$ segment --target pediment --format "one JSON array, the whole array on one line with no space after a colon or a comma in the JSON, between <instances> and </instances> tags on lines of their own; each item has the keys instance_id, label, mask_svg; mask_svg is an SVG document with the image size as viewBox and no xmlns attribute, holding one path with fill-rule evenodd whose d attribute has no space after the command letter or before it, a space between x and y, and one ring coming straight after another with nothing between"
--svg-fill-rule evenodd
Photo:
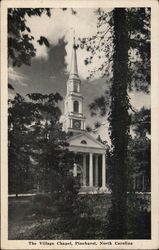
<instances>
[{"instance_id":1,"label":"pediment","mask_svg":"<svg viewBox=\"0 0 159 250\"><path fill-rule=\"evenodd\" d=\"M74 136L70 138L69 139L68 141L70 146L80 147L87 148L105 149L106 149L105 145L104 145L98 141L92 136L86 132L84 133L82 133Z\"/></svg>"}]
</instances>

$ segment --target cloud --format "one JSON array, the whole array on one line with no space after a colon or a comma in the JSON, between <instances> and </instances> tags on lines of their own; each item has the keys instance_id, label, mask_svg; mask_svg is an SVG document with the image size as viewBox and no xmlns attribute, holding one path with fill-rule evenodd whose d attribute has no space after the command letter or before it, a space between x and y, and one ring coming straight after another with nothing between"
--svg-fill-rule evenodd
<instances>
[{"instance_id":1,"label":"cloud","mask_svg":"<svg viewBox=\"0 0 159 250\"><path fill-rule=\"evenodd\" d=\"M26 78L23 74L22 74L16 71L14 68L10 67L8 69L8 77L9 81L13 82L15 84L23 86L27 86L26 82L25 84Z\"/></svg>"},{"instance_id":2,"label":"cloud","mask_svg":"<svg viewBox=\"0 0 159 250\"><path fill-rule=\"evenodd\" d=\"M97 33L97 18L95 13L95 9L80 8L82 9L76 9L77 13L76 15L72 15L71 10L67 8L67 11L63 11L60 9L52 9L50 18L44 14L40 17L35 16L27 19L27 24L30 28L32 33L35 38L34 43L35 48L36 47L37 51L36 58L42 58L47 60L49 51L49 49L44 46L40 46L36 41L39 39L40 35L47 37L51 45L57 45L58 42L63 36L67 44L65 48L66 51L65 62L67 66L65 71L69 72L70 68L71 60L72 49L73 37L73 29L75 32L76 38L81 38L94 35ZM94 67L98 68L102 61L97 58L96 57L92 64L86 66L84 63L84 59L90 55L90 52L86 52L86 51L79 48L77 51L78 65L79 74L82 79L86 79L89 75L89 71L91 71ZM101 75L96 75L97 80Z\"/></svg>"},{"instance_id":3,"label":"cloud","mask_svg":"<svg viewBox=\"0 0 159 250\"><path fill-rule=\"evenodd\" d=\"M134 92L130 92L129 94L130 100L132 106L136 108L134 109L140 110L144 105L146 108L150 108L151 104L151 100L150 95L146 94L145 94L142 92L132 91Z\"/></svg>"}]
</instances>

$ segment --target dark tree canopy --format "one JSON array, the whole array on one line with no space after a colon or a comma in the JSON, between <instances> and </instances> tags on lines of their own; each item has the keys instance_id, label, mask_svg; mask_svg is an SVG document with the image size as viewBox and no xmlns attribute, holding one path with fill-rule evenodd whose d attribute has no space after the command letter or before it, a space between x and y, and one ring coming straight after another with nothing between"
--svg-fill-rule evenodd
<instances>
[{"instance_id":1,"label":"dark tree canopy","mask_svg":"<svg viewBox=\"0 0 159 250\"><path fill-rule=\"evenodd\" d=\"M61 112L57 105L58 101L62 100L62 98L58 93L54 94L45 95L34 93L28 95L29 100L26 101L21 95L17 94L13 100L9 100L8 121L8 132L9 146L8 150L9 156L9 188L10 192L17 192L15 193L23 192L26 188L25 186L27 182L24 182L24 176L29 170L34 171L34 181L37 186L38 182L44 190L52 189L52 181L49 179L56 175L65 175L73 165L73 159L72 155L68 150L67 136L62 130L62 126L59 122L59 119ZM22 185L18 182L20 181L24 184ZM56 177L53 183L55 184ZM29 178L28 174L27 178Z\"/></svg>"},{"instance_id":2,"label":"dark tree canopy","mask_svg":"<svg viewBox=\"0 0 159 250\"><path fill-rule=\"evenodd\" d=\"M139 111L132 114L131 119L131 123L133 130L138 137L141 137L146 135L147 134L151 134L151 116L150 109L148 109L144 107L142 107Z\"/></svg>"},{"instance_id":3,"label":"dark tree canopy","mask_svg":"<svg viewBox=\"0 0 159 250\"><path fill-rule=\"evenodd\" d=\"M41 8L9 8L8 11L8 55L9 63L10 65L19 67L23 64L30 65L31 63L31 58L35 57L36 53L36 50L32 42L34 38L29 27L26 24L26 17L29 16L29 17L36 16L40 16L44 13L48 16L50 17L51 13L50 14L50 9L46 8L45 9ZM36 42L41 45L45 44L48 48L49 47L49 43L47 39L43 36L40 36L38 41Z\"/></svg>"}]
</instances>

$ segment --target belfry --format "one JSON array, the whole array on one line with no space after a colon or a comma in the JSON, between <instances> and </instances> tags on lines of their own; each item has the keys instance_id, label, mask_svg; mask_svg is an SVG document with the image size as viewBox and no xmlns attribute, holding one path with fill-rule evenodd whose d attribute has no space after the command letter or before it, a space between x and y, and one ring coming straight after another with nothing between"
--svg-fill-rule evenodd
<instances>
[{"instance_id":1,"label":"belfry","mask_svg":"<svg viewBox=\"0 0 159 250\"><path fill-rule=\"evenodd\" d=\"M67 83L67 92L64 101L63 129L67 132L72 132L72 135L69 139L69 150L74 152L76 156L73 168L73 172L74 176L79 176L81 184L81 193L91 193L104 192L108 191L106 187L106 149L105 145L101 143L92 136L86 131L85 122L86 118L83 114L83 97L81 93L81 81L78 74L77 57L77 53L76 51L77 47L75 43L75 39L74 37L72 56L71 61L71 65L69 77Z\"/></svg>"},{"instance_id":2,"label":"belfry","mask_svg":"<svg viewBox=\"0 0 159 250\"><path fill-rule=\"evenodd\" d=\"M64 102L64 113L65 119L63 123L64 130L69 131L75 132L79 133L79 130L85 130L85 119L86 119L83 115L83 97L80 92L81 88L81 82L79 78L77 64L77 59L76 50L75 39L74 37L74 41L72 54L71 67L69 78L67 82L67 93Z\"/></svg>"}]
</instances>

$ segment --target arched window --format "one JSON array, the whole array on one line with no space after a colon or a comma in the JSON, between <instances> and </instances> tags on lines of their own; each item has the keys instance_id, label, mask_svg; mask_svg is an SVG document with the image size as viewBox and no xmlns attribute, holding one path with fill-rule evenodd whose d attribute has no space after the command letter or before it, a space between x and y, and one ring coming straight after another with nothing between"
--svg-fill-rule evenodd
<instances>
[{"instance_id":1,"label":"arched window","mask_svg":"<svg viewBox=\"0 0 159 250\"><path fill-rule=\"evenodd\" d=\"M87 143L84 139L83 141L82 139L81 144L87 144Z\"/></svg>"},{"instance_id":2,"label":"arched window","mask_svg":"<svg viewBox=\"0 0 159 250\"><path fill-rule=\"evenodd\" d=\"M78 101L74 101L74 112L79 112L79 105Z\"/></svg>"}]
</instances>

